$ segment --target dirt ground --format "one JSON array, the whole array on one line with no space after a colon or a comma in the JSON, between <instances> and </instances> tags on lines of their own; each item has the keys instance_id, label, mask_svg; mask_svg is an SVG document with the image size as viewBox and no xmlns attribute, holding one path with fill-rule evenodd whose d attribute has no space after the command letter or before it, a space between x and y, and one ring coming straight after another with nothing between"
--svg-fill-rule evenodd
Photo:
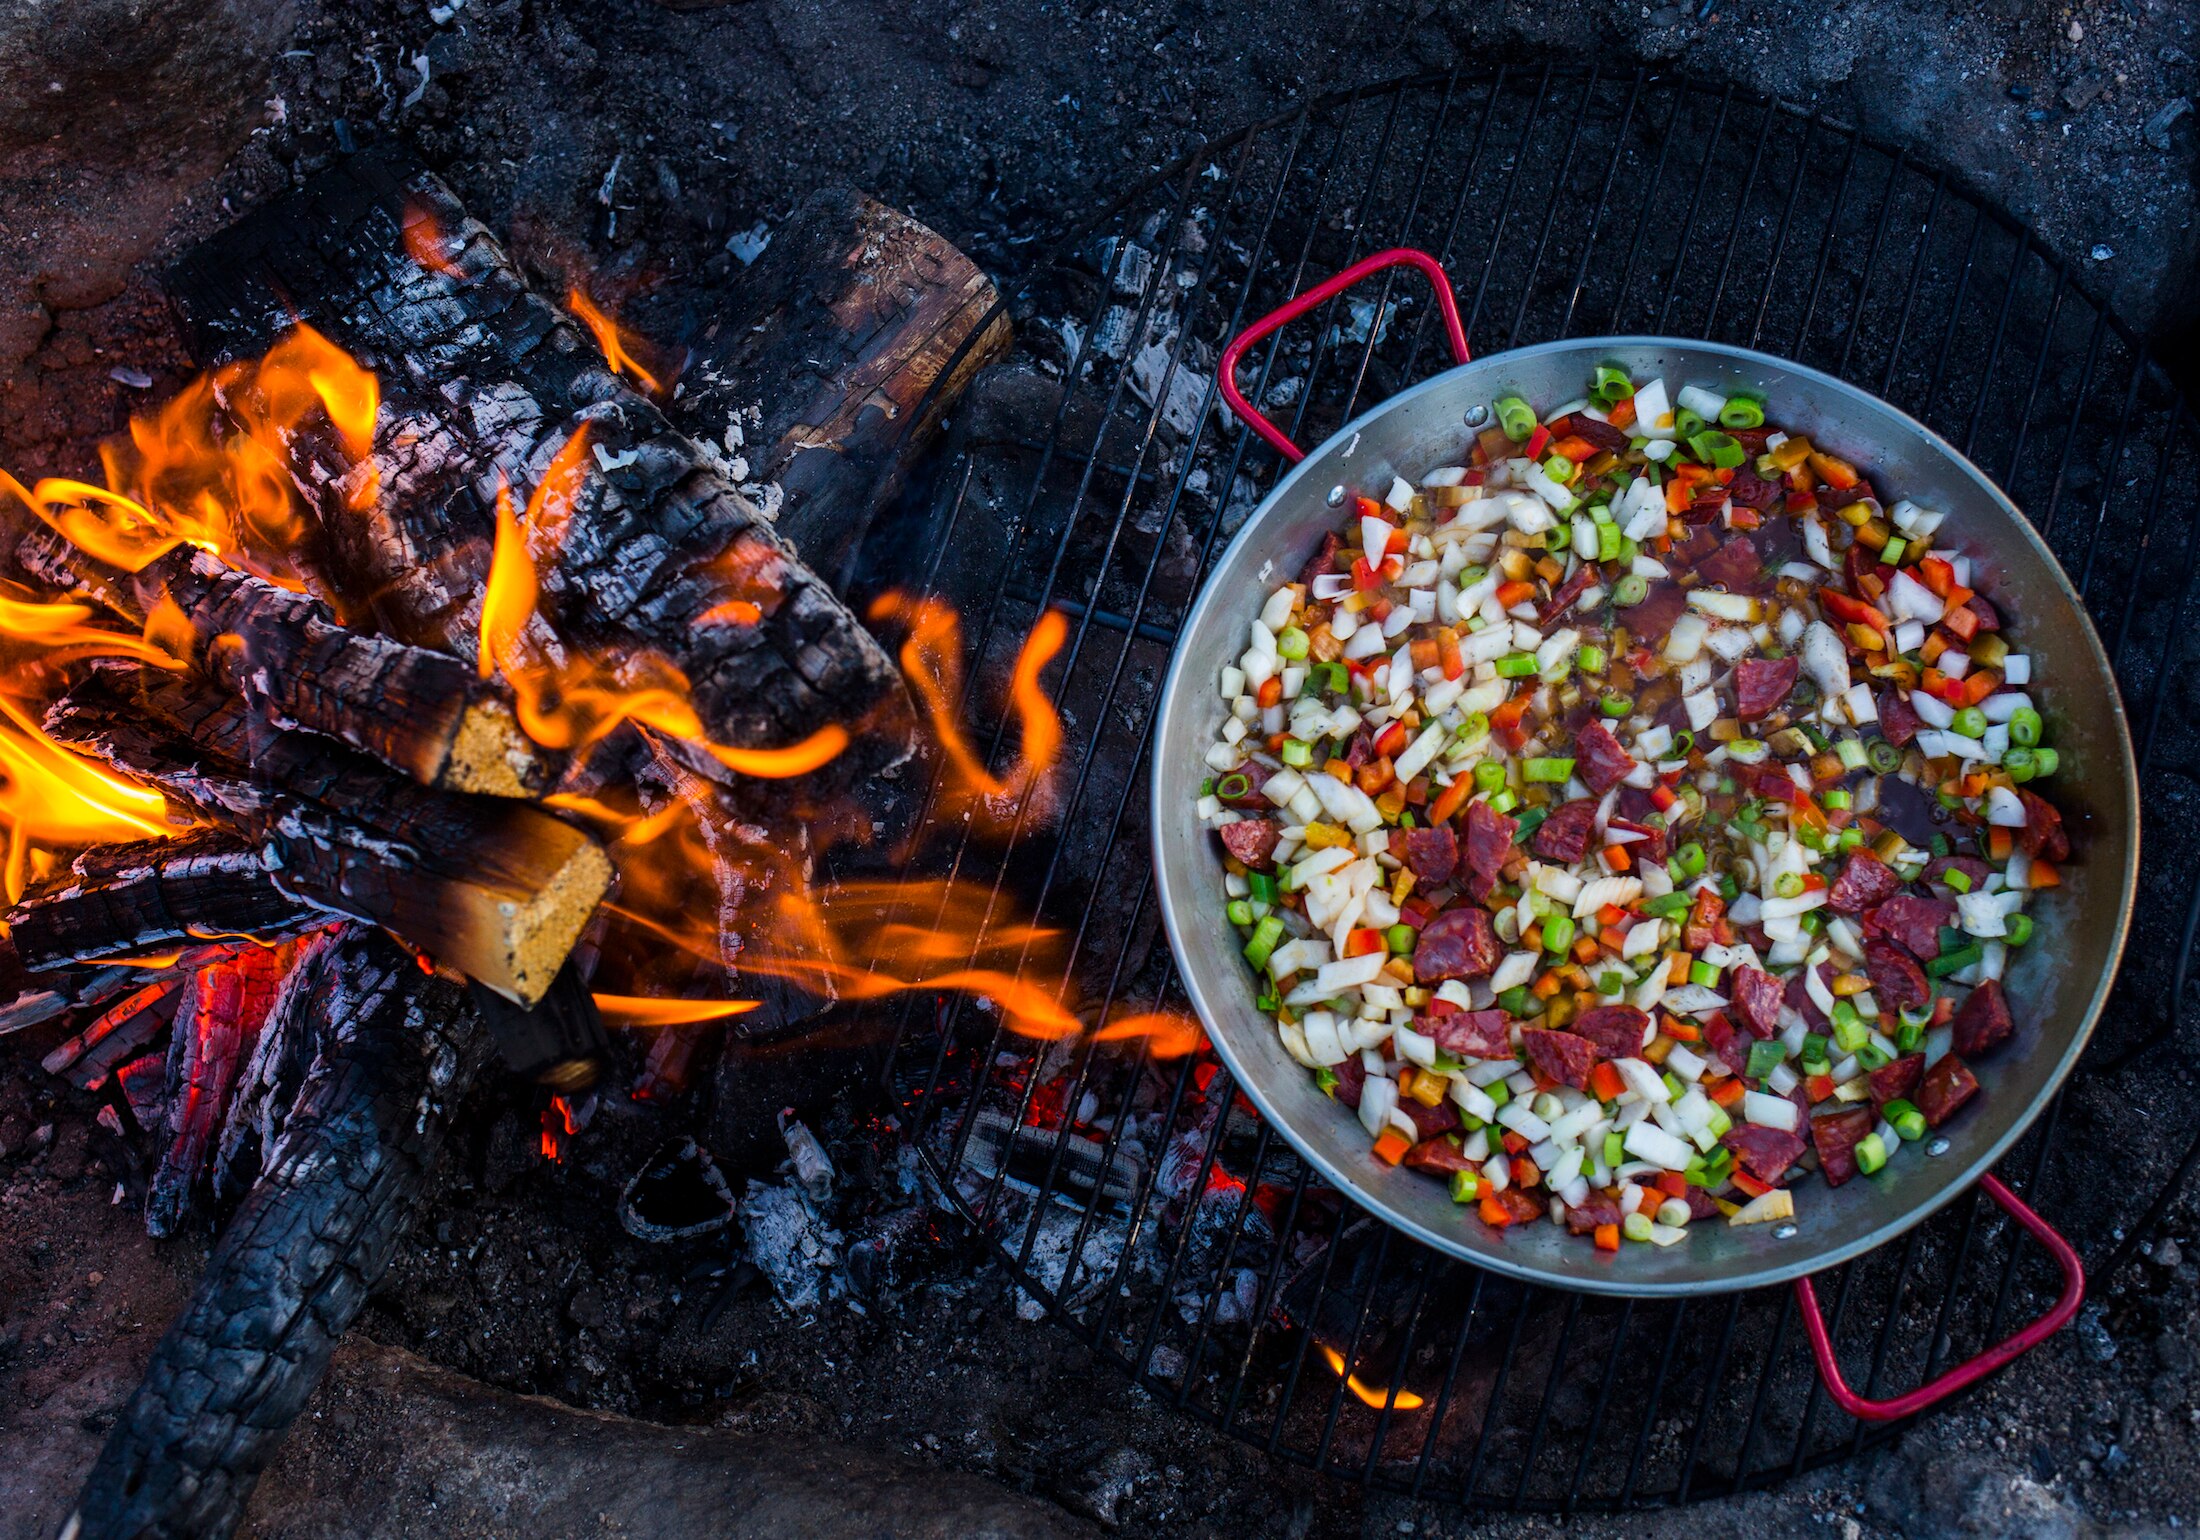
<instances>
[{"instance_id":1,"label":"dirt ground","mask_svg":"<svg viewBox=\"0 0 2200 1540\"><path fill-rule=\"evenodd\" d=\"M1065 3L1061 0L755 0L676 13L646 0L301 1L291 48L275 64L261 126L214 186L177 215L167 253L351 143L392 134L416 146L538 268L584 262L651 324L668 327L738 260L728 248L827 179L848 179L914 211L1003 274L1029 264L1063 223L1198 140L1314 92L1414 70L1550 57L1659 65L1826 105L1918 150L2010 206L2176 356L2187 356L2200 296L2194 169L2200 16L2167 0L1995 0L1959 8L1893 0L1713 0L1709 6L1384 4ZM428 1223L370 1309L365 1332L497 1385L679 1424L837 1436L987 1476L1134 1533L1162 1535L1544 1534L1543 1520L1480 1521L1312 1479L1187 1423L1100 1367L1061 1332L1020 1319L1005 1281L982 1268L912 1292L902 1314L790 1316L761 1289L723 1290L723 1256L641 1247L611 1221L618 1185L686 1110L608 1109L560 1165L538 1158L531 1110L495 1090L477 1096L468 1146L444 1174ZM2200 1520L2200 1265L2182 1251L2200 1216L2174 1213L2163 1246L2119 1278L2095 1327L2063 1336L1894 1451L1760 1495L1664 1515L1569 1524L1581 1536L2162 1534ZM0 1044L0 1540L48 1535L159 1330L187 1290L204 1242L154 1247L116 1189L129 1164L79 1099L39 1075L33 1035ZM94 441L186 372L154 283L156 256L115 299L57 312L25 364L0 385L0 460L19 474L86 470Z\"/></svg>"}]
</instances>

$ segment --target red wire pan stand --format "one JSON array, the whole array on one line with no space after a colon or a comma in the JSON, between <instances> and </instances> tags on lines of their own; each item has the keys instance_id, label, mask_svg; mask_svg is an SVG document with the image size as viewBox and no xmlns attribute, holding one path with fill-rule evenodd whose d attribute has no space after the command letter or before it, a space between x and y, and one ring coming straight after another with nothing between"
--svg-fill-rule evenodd
<instances>
[{"instance_id":1,"label":"red wire pan stand","mask_svg":"<svg viewBox=\"0 0 2200 1540\"><path fill-rule=\"evenodd\" d=\"M1863 1422L1887 1422L1920 1413L2014 1360L2067 1324L2084 1302L2085 1278L2081 1259L2068 1241L1994 1175L1980 1177L1979 1186L2053 1255L2065 1282L2055 1305L2035 1321L1904 1395L1875 1401L1851 1389L1842 1374L1831 1337L1810 1278L1797 1278L1792 1286L1817 1368L1829 1395L1845 1412ZM1235 380L1242 356L1254 344L1379 272L1404 265L1418 269L1431 285L1455 364L1465 365L1472 358L1452 284L1441 262L1422 250L1396 246L1361 259L1245 327L1222 351L1217 368L1219 391L1235 414L1290 463L1302 462L1307 454L1244 397Z\"/></svg>"}]
</instances>

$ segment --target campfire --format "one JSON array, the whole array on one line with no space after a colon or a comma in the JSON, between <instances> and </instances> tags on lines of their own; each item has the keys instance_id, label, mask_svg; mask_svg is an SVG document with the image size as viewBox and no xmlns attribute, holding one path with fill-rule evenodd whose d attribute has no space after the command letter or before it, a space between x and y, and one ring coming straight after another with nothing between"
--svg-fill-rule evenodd
<instances>
[{"instance_id":1,"label":"campfire","mask_svg":"<svg viewBox=\"0 0 2200 1540\"><path fill-rule=\"evenodd\" d=\"M650 344L577 285L553 306L432 175L362 157L214 241L172 274L171 294L209 370L105 449L102 481L0 479L0 822L7 830L3 1033L73 1016L44 1067L108 1098L102 1117L157 1146L145 1221L156 1236L221 1225L210 1268L115 1431L84 1495L85 1530L224 1529L393 1251L466 1087L493 1057L542 1086L544 1156L585 1135L575 1104L602 1076L607 1029L649 1035L638 1100L670 1096L704 1033L791 1034L835 1004L957 993L989 1001L1006 1030L1050 1043L1137 1041L1156 1058L1197 1048L1196 1025L1155 1011L1098 1019L1078 999L1059 937L999 886L930 871L891 794L922 777L930 807L983 840L1048 813L1063 733L1045 681L1067 625L1048 611L1023 642L1006 687L1019 738L1005 765L965 733L964 640L951 607L899 590L854 613L832 579L972 371L1007 342L989 283L931 231L851 194L814 200L750 276L751 314L723 317L690 355ZM661 1169L705 1197L725 1186L692 1145ZM866 875L826 882L819 862L839 849ZM629 1222L675 1233L642 1191ZM712 441L684 432L717 412L735 425Z\"/></svg>"}]
</instances>

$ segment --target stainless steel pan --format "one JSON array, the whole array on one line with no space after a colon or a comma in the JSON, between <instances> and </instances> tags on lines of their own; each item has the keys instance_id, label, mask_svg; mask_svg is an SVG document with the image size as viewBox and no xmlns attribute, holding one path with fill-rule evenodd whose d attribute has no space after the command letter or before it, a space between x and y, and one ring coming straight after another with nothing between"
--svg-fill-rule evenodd
<instances>
[{"instance_id":1,"label":"stainless steel pan","mask_svg":"<svg viewBox=\"0 0 2200 1540\"><path fill-rule=\"evenodd\" d=\"M1948 443L1897 409L1831 376L1760 352L1655 336L1558 341L1470 361L1448 278L1422 252L1389 251L1363 261L1251 327L1224 352L1220 383L1236 413L1296 463L1226 550L1187 619L1165 686L1153 774L1153 840L1162 913L1191 999L1239 1086L1302 1156L1353 1200L1422 1242L1482 1267L1559 1288L1618 1295L1670 1296L1796 1281L1813 1347L1837 1401L1860 1418L1900 1417L1995 1368L2066 1322L2082 1298L2083 1274L2071 1248L1988 1172L2045 1107L2080 1055L2111 986L2133 902L2138 860L2138 794L2127 724L2109 662L2078 597L2053 557L2011 501ZM1578 396L1599 362L1617 364L1636 376L1761 394L1774 421L1867 468L1885 488L1949 512L1941 539L1969 556L2019 642L2042 666L2034 689L2062 762L2051 787L2078 849L2061 888L2037 904L2035 935L2006 978L2019 1026L2014 1044L1981 1067L1982 1093L1945 1129L1946 1153L1895 1160L1881 1175L1834 1190L1805 1186L1792 1228L1701 1226L1674 1248L1631 1246L1607 1255L1547 1224L1493 1231L1450 1201L1443 1183L1373 1161L1357 1119L1320 1093L1255 1006L1237 935L1224 917L1219 852L1196 818L1204 749L1220 727L1219 670L1239 653L1264 597L1341 524L1337 489L1375 489L1457 460L1493 399L1512 393L1545 404ZM2067 1282L2055 1309L1994 1349L1905 1398L1868 1402L1842 1386L1806 1276L1886 1243L1977 1182L2051 1248ZM1371 409L1305 455L1237 393L1234 368L1248 345L1376 271L1404 263L1421 269L1434 286L1458 366Z\"/></svg>"}]
</instances>

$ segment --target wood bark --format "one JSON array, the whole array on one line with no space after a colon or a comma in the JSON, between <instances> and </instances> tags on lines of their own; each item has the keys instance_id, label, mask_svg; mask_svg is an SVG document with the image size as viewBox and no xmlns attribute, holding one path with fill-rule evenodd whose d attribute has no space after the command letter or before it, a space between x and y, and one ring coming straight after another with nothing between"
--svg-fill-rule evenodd
<instances>
[{"instance_id":1,"label":"wood bark","mask_svg":"<svg viewBox=\"0 0 2200 1540\"><path fill-rule=\"evenodd\" d=\"M5 916L18 958L33 971L147 953L236 934L274 934L300 929L328 916L280 892L259 852L225 831L209 828L178 839L101 845L81 852L68 868L31 889Z\"/></svg>"},{"instance_id":2,"label":"wood bark","mask_svg":"<svg viewBox=\"0 0 2200 1540\"><path fill-rule=\"evenodd\" d=\"M426 785L503 796L539 795L551 778L554 759L527 739L506 693L459 657L344 627L321 601L232 568L206 552L180 545L131 574L102 563L18 507L0 510L0 573L35 589L90 592L137 628L166 600L174 605L193 630L192 662L225 688L251 698L274 724L326 733Z\"/></svg>"},{"instance_id":3,"label":"wood bark","mask_svg":"<svg viewBox=\"0 0 2200 1540\"><path fill-rule=\"evenodd\" d=\"M47 731L161 787L197 813L258 849L277 889L301 904L379 924L428 958L528 1006L542 998L611 883L612 863L592 836L527 802L427 790L316 736L269 729L239 700L148 669L128 688L103 678L81 687L48 712Z\"/></svg>"},{"instance_id":4,"label":"wood bark","mask_svg":"<svg viewBox=\"0 0 2200 1540\"><path fill-rule=\"evenodd\" d=\"M667 413L683 430L752 457L755 477L782 489L775 526L813 568L845 590L857 551L876 513L893 500L972 376L1006 351L1012 333L1005 306L987 276L947 240L915 220L855 190L837 186L814 193L776 230L765 253L716 302ZM738 442L726 432L738 422Z\"/></svg>"},{"instance_id":5,"label":"wood bark","mask_svg":"<svg viewBox=\"0 0 2200 1540\"><path fill-rule=\"evenodd\" d=\"M332 1351L382 1275L410 1222L459 1100L487 1057L487 1034L459 988L427 977L388 939L364 928L313 955L313 988L285 989L284 1005L302 1012L315 1056L259 1180L216 1246L186 1308L160 1341L142 1384L123 1408L83 1489L71 1530L83 1540L192 1540L233 1530L257 1477L326 1369Z\"/></svg>"},{"instance_id":6,"label":"wood bark","mask_svg":"<svg viewBox=\"0 0 2200 1540\"><path fill-rule=\"evenodd\" d=\"M304 435L300 488L319 518L344 609L373 613L389 635L473 659L500 484L532 489L574 432L586 427L590 443L556 557L542 572L540 610L565 646L613 663L655 653L683 671L712 740L738 748L786 747L831 722L851 728L852 746L800 786L750 780L696 751L692 767L753 804L789 808L798 797L839 790L908 756L915 718L898 673L877 641L736 489L722 455L677 432L655 405L607 369L592 339L527 287L499 244L434 176L367 155L351 158L194 250L168 276L168 289L194 351L208 362L261 353L295 317L315 326L377 373L384 392L372 459L380 493L365 514L346 506L367 469L350 465L334 441ZM755 606L753 618L727 619L729 600Z\"/></svg>"}]
</instances>

